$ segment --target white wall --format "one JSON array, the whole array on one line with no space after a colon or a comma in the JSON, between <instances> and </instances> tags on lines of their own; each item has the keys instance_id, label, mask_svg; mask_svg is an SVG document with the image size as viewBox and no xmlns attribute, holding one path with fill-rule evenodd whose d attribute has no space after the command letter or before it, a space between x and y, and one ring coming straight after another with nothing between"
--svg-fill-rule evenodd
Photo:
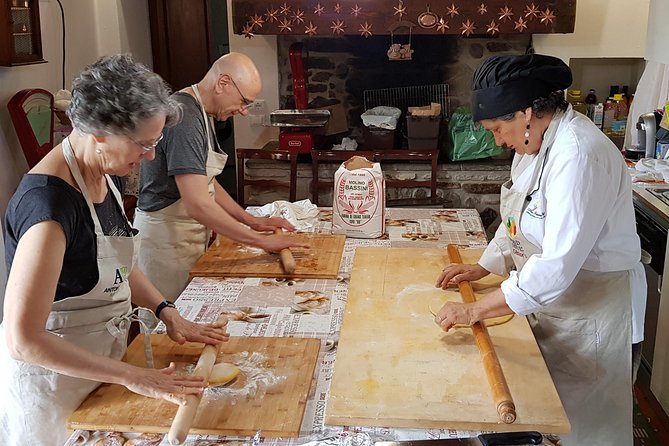
<instances>
[{"instance_id":1,"label":"white wall","mask_svg":"<svg viewBox=\"0 0 669 446\"><path fill-rule=\"evenodd\" d=\"M277 55L276 36L271 35L267 36L258 35L251 39L231 33L233 29L232 20L232 1L228 0L228 24L230 32L230 51L245 53L255 62L262 76L263 87L258 99L265 99L265 109L267 113L279 108L279 75ZM278 128L266 127L258 125L251 125L251 119L237 116L234 120L234 128L235 146L242 148L260 148L269 141L278 139Z\"/></svg>"},{"instance_id":2,"label":"white wall","mask_svg":"<svg viewBox=\"0 0 669 446\"><path fill-rule=\"evenodd\" d=\"M644 57L646 42L646 31L648 24L648 13L650 0L636 0L632 2L628 0L578 0L576 4L576 20L574 34L534 34L533 39L534 46L537 53L551 55L562 58L567 64L570 58L585 58L600 57L605 58ZM658 4L667 0L652 0ZM666 45L667 39L657 45ZM666 23L666 14L663 19Z\"/></svg>"},{"instance_id":3,"label":"white wall","mask_svg":"<svg viewBox=\"0 0 669 446\"><path fill-rule=\"evenodd\" d=\"M665 64L669 64L669 1L665 0L651 0L650 5L650 10L648 24L648 36L646 50L646 59Z\"/></svg>"},{"instance_id":4,"label":"white wall","mask_svg":"<svg viewBox=\"0 0 669 446\"><path fill-rule=\"evenodd\" d=\"M68 89L75 75L102 55L123 52L132 52L140 62L152 65L148 11L148 2L139 0L61 0L65 11L66 31L66 71L65 82ZM6 105L10 98L21 89L38 88L55 91L61 88L62 41L60 8L55 0L39 0L43 56L47 63L14 67L0 67L0 216L3 220L7 204L23 175L28 169L7 110ZM4 244L0 242L0 304L3 300L6 277L4 258ZM2 305L0 305L0 319L2 316Z\"/></svg>"}]
</instances>

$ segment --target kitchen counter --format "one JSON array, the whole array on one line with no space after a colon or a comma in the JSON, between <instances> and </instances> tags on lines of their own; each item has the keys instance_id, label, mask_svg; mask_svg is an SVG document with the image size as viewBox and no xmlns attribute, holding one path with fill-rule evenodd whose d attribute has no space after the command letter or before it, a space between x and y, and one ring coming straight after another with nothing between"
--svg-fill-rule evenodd
<instances>
[{"instance_id":1,"label":"kitchen counter","mask_svg":"<svg viewBox=\"0 0 669 446\"><path fill-rule=\"evenodd\" d=\"M669 190L669 184L659 184L661 185L651 186L646 185L642 186L637 185L633 185L633 196L660 216L668 220L669 220L669 206L662 201L650 192L651 189L665 189Z\"/></svg>"}]
</instances>

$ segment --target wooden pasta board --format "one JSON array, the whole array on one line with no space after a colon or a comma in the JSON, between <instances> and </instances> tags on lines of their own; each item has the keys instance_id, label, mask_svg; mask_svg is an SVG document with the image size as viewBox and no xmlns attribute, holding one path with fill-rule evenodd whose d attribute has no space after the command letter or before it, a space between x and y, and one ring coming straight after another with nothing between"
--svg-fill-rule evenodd
<instances>
[{"instance_id":1,"label":"wooden pasta board","mask_svg":"<svg viewBox=\"0 0 669 446\"><path fill-rule=\"evenodd\" d=\"M193 267L190 273L190 277L258 277L281 278L336 278L338 274L346 237L342 235L319 234L313 233L298 233L293 236L298 237L311 245L309 249L293 248L292 252L296 262L296 271L290 275L285 274L280 263L278 254L268 253L259 249L246 246L219 235L217 239Z\"/></svg>"},{"instance_id":2,"label":"wooden pasta board","mask_svg":"<svg viewBox=\"0 0 669 446\"><path fill-rule=\"evenodd\" d=\"M223 345L217 362L233 362L243 369L239 376L227 386L225 391L206 391L201 401L190 433L233 436L252 436L259 430L267 437L298 437L307 398L311 385L320 347L319 339L255 337L232 337ZM74 429L131 432L164 433L168 431L177 409L176 404L139 395L120 385L103 384L89 395L69 419L68 428ZM172 360L178 365L190 364L194 367L202 350L203 344L191 343L180 345L170 340L167 335L150 335L156 368L167 367ZM146 367L141 334L131 344L124 360L137 366ZM254 394L250 382L260 383L263 375L266 382L279 381Z\"/></svg>"},{"instance_id":3,"label":"wooden pasta board","mask_svg":"<svg viewBox=\"0 0 669 446\"><path fill-rule=\"evenodd\" d=\"M471 328L459 329L445 333L434 323L428 302L447 293L450 300L462 301L457 290L445 292L435 286L436 278L449 261L446 249L358 247L356 252L325 419L326 424L332 425L459 429L481 431L512 431L535 430L554 433L564 433L570 431L570 425L539 349L526 318L517 316L507 323L488 329L516 406L517 420L509 425L500 422ZM492 275L471 284L478 295L496 290L501 281L499 277ZM481 255L481 250L460 249L464 263L475 263Z\"/></svg>"}]
</instances>

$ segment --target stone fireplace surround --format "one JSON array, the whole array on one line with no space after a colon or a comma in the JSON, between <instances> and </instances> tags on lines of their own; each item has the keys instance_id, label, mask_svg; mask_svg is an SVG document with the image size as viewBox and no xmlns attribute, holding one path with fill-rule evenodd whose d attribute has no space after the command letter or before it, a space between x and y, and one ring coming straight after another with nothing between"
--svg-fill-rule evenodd
<instances>
[{"instance_id":1,"label":"stone fireplace surround","mask_svg":"<svg viewBox=\"0 0 669 446\"><path fill-rule=\"evenodd\" d=\"M473 71L488 57L495 54L523 54L531 45L531 35L511 35L492 37L431 36L421 35L412 36L413 59L409 61L388 61L386 52L390 44L390 36L375 36L368 38L354 36L313 38L297 36L279 35L277 41L278 68L280 72L279 92L281 108L294 108L292 93L292 76L288 55L291 43L302 41L306 51L305 66L311 108L340 104L345 109L349 131L326 138L318 148L328 148L345 136L355 139L364 148L361 115L364 111L363 94L365 90L437 84L449 84L449 115L459 106L469 104ZM490 238L499 223L499 193L501 184L509 178L511 152L496 160L488 159L460 162L451 162L441 155L438 173L438 194L447 208L473 208L478 209ZM385 177L427 179L430 175L430 165L423 163L383 163ZM288 171L279 163L249 159L245 172L249 178L284 179L288 183ZM310 198L311 165L306 154L305 160L298 165L297 199ZM264 190L248 187L246 194L248 202L262 204L287 197L283 190ZM421 198L429 195L429 189L414 188L410 189L389 189L387 198ZM321 178L332 177L338 165L334 164L323 164L318 172ZM321 193L320 200L323 205L331 205L331 193ZM410 37L406 33L394 36L395 41L404 43Z\"/></svg>"}]
</instances>

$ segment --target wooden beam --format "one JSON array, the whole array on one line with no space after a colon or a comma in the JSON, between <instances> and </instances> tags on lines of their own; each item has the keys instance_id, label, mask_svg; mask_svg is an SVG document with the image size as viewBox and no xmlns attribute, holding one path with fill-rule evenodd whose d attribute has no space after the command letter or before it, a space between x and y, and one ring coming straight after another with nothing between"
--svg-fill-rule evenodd
<instances>
[{"instance_id":1,"label":"wooden beam","mask_svg":"<svg viewBox=\"0 0 669 446\"><path fill-rule=\"evenodd\" d=\"M233 32L251 38L255 35L282 34L313 36L331 36L356 35L367 37L374 35L408 34L410 28L412 34L434 35L491 36L504 34L561 33L574 32L576 0L454 0L447 2L429 2L425 0L297 0L270 1L262 0L232 0Z\"/></svg>"}]
</instances>

